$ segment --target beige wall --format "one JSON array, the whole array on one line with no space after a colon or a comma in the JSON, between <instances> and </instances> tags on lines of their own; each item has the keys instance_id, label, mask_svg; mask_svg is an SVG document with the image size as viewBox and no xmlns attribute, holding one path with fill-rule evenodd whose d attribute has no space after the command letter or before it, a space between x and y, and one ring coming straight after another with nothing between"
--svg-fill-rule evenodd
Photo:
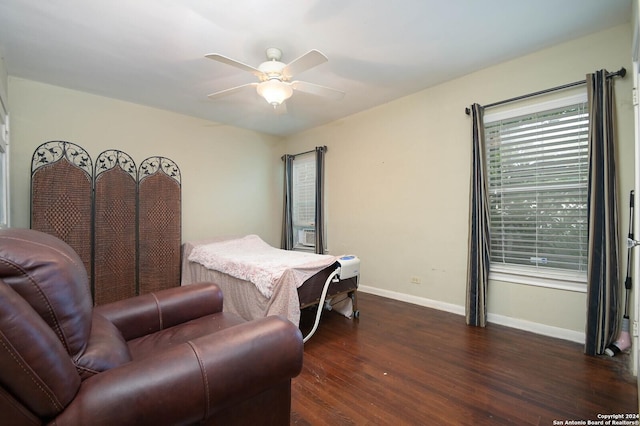
<instances>
[{"instance_id":1,"label":"beige wall","mask_svg":"<svg viewBox=\"0 0 640 426\"><path fill-rule=\"evenodd\" d=\"M616 72L622 65L631 71L631 26L622 26L560 45L480 71L373 109L288 138L285 151L295 153L320 145L327 145L326 174L328 217L328 242L331 253L355 253L362 259L362 284L379 293L416 301L446 305L456 312L464 306L467 253L469 173L470 167L470 118L464 114L464 108L474 102L485 104L583 79L586 73L603 68ZM523 325L540 325L548 331L557 328L569 330L569 339L584 333L586 294L510 283L490 282L488 309L494 321ZM633 122L631 98L632 77L615 81L619 127L618 168L620 173L621 215L621 236L626 236L628 195L633 183ZM409 283L412 276L420 277L421 284Z\"/></svg>"},{"instance_id":2,"label":"beige wall","mask_svg":"<svg viewBox=\"0 0 640 426\"><path fill-rule=\"evenodd\" d=\"M9 77L10 114L12 122L11 191L12 227L29 227L29 190L31 158L35 148L45 141L64 140L83 146L94 159L105 149L118 149L130 154L137 164L149 156L160 155L174 160L180 168L182 177L183 239L189 240L218 235L256 233L272 244L280 244L280 192L281 188L279 139L165 111L17 78Z\"/></svg>"}]
</instances>

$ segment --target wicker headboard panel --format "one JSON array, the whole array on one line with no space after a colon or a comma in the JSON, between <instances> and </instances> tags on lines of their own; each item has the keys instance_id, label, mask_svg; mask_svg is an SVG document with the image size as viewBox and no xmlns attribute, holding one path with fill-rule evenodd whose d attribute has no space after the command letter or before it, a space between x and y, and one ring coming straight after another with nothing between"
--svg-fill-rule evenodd
<instances>
[{"instance_id":1,"label":"wicker headboard panel","mask_svg":"<svg viewBox=\"0 0 640 426\"><path fill-rule=\"evenodd\" d=\"M181 247L181 181L179 167L171 160L164 157L151 157L143 161L138 170L131 156L119 150L108 150L101 153L95 163L95 170L89 153L77 145L63 141L51 141L41 145L35 150L32 161L31 204L31 227L56 236L66 242L81 256L91 280L94 304L98 305L161 289L180 285Z\"/></svg>"}]
</instances>

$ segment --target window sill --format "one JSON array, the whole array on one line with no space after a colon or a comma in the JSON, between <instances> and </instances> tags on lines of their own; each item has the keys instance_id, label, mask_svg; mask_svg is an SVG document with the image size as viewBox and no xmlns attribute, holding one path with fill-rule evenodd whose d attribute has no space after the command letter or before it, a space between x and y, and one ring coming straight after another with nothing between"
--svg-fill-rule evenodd
<instances>
[{"instance_id":1,"label":"window sill","mask_svg":"<svg viewBox=\"0 0 640 426\"><path fill-rule=\"evenodd\" d=\"M489 275L490 280L506 282L569 291L587 293L586 276L578 274L547 273L538 271L534 272L515 268L495 267L493 265Z\"/></svg>"}]
</instances>

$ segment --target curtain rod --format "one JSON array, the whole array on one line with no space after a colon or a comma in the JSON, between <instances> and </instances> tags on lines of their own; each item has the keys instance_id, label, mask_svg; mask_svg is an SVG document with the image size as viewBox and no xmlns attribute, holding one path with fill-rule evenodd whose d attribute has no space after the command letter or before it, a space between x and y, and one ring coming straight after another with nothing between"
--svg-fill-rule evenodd
<instances>
[{"instance_id":1,"label":"curtain rod","mask_svg":"<svg viewBox=\"0 0 640 426\"><path fill-rule=\"evenodd\" d=\"M316 151L314 148L313 150L311 150L291 155L295 158L297 156L303 155L305 154L312 153Z\"/></svg>"},{"instance_id":2,"label":"curtain rod","mask_svg":"<svg viewBox=\"0 0 640 426\"><path fill-rule=\"evenodd\" d=\"M524 99L552 92L557 91L584 84L586 84L586 79L584 80L578 81L571 83L536 92L531 93L508 99L500 101L485 105L484 108L488 108ZM623 66L620 70L611 73L607 73L607 78L615 77L617 76L624 77L626 74L626 70ZM465 114L470 115L471 111L469 107L465 107Z\"/></svg>"},{"instance_id":3,"label":"curtain rod","mask_svg":"<svg viewBox=\"0 0 640 426\"><path fill-rule=\"evenodd\" d=\"M312 153L318 151L318 149L321 149L326 152L327 150L327 146L320 146L322 147L317 147L312 150L307 151L291 155L290 156L294 158L301 155ZM282 156L281 159L284 160L286 156Z\"/></svg>"}]
</instances>

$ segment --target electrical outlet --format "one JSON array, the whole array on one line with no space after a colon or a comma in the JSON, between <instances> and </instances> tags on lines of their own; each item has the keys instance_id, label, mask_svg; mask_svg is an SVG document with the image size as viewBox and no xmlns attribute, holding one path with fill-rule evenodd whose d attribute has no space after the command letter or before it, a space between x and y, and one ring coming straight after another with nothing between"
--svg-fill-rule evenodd
<instances>
[{"instance_id":1,"label":"electrical outlet","mask_svg":"<svg viewBox=\"0 0 640 426\"><path fill-rule=\"evenodd\" d=\"M632 336L638 336L638 321L634 321L633 324Z\"/></svg>"},{"instance_id":2,"label":"electrical outlet","mask_svg":"<svg viewBox=\"0 0 640 426\"><path fill-rule=\"evenodd\" d=\"M410 282L413 284L421 284L421 280L420 277L414 276L413 275L410 279Z\"/></svg>"}]
</instances>

